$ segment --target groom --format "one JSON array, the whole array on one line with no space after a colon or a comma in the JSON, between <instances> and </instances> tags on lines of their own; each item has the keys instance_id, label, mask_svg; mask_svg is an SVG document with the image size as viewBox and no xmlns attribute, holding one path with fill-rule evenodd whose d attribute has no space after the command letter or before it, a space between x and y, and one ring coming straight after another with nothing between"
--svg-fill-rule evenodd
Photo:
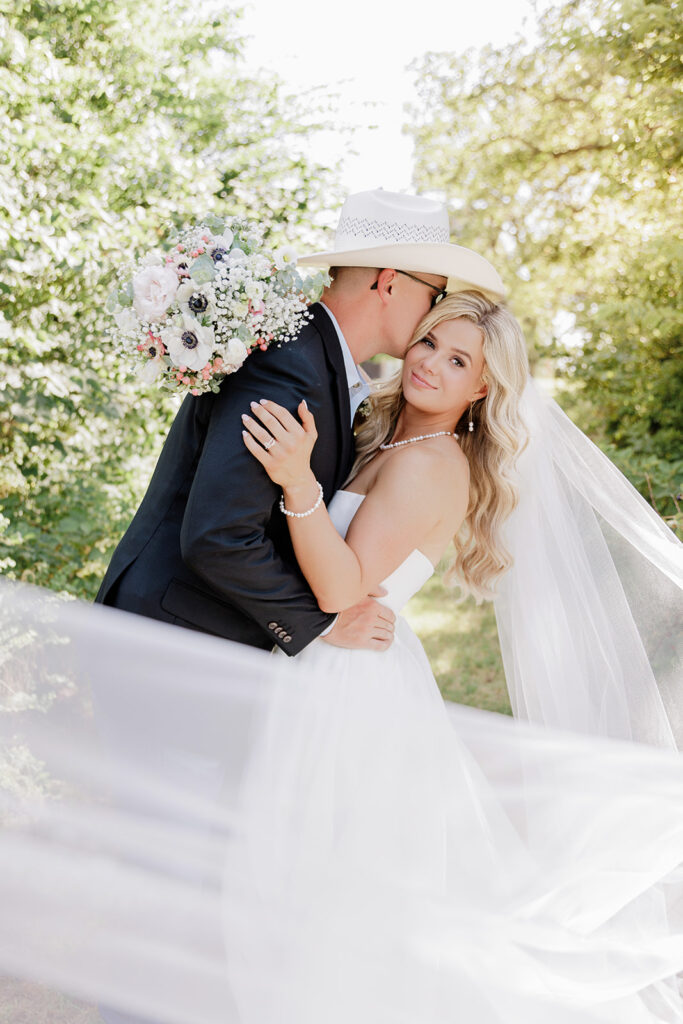
<instances>
[{"instance_id":1,"label":"groom","mask_svg":"<svg viewBox=\"0 0 683 1024\"><path fill-rule=\"evenodd\" d=\"M114 554L96 600L101 603L268 650L275 644L293 656L322 634L327 642L342 647L385 649L393 639L393 613L371 598L335 617L320 610L294 558L285 518L278 509L279 491L242 443L242 415L250 412L250 403L267 397L294 412L303 398L315 416L319 436L311 462L327 503L344 482L354 461L352 418L368 390L357 365L380 352L401 358L419 321L444 293L448 278L455 289L476 288L498 299L504 290L492 265L472 251L450 244L447 208L435 200L379 190L350 195L342 209L333 250L301 259L300 264L332 267L333 281L294 341L253 352L239 371L224 381L219 393L186 398L173 423L145 497Z\"/></svg>"}]
</instances>

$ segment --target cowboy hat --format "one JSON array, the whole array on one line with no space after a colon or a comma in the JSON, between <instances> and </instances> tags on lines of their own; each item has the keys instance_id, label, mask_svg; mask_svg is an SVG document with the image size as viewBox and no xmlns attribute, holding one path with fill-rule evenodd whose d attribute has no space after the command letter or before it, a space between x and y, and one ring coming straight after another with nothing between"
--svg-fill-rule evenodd
<instances>
[{"instance_id":1,"label":"cowboy hat","mask_svg":"<svg viewBox=\"0 0 683 1024\"><path fill-rule=\"evenodd\" d=\"M485 258L470 249L450 243L449 221L446 206L438 200L377 189L349 195L342 208L333 249L298 258L299 265L375 267L438 275L448 278L448 291L476 289L495 301L505 298L505 288L499 274Z\"/></svg>"}]
</instances>

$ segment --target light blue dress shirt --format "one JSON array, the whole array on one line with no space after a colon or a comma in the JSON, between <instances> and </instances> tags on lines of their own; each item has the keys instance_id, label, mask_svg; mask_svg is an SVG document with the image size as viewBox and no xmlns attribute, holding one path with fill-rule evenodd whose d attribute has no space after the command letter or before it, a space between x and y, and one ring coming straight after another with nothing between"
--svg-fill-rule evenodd
<instances>
[{"instance_id":1,"label":"light blue dress shirt","mask_svg":"<svg viewBox=\"0 0 683 1024\"><path fill-rule=\"evenodd\" d=\"M351 352L339 324L331 310L323 302L321 304L332 321L340 343L346 374L349 392L350 412L351 423L360 404L370 393L370 386L363 378L358 367L355 363Z\"/></svg>"}]
</instances>

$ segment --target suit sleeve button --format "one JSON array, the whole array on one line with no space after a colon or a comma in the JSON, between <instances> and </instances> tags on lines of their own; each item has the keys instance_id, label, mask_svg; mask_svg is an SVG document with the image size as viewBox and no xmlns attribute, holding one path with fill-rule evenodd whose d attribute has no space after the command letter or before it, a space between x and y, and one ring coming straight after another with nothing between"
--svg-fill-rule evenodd
<instances>
[{"instance_id":1,"label":"suit sleeve button","mask_svg":"<svg viewBox=\"0 0 683 1024\"><path fill-rule=\"evenodd\" d=\"M290 635L286 635L282 638L284 643L288 643L291 641L292 637Z\"/></svg>"},{"instance_id":2,"label":"suit sleeve button","mask_svg":"<svg viewBox=\"0 0 683 1024\"><path fill-rule=\"evenodd\" d=\"M271 631L276 629L278 625L276 622L273 621L268 623L268 627Z\"/></svg>"}]
</instances>

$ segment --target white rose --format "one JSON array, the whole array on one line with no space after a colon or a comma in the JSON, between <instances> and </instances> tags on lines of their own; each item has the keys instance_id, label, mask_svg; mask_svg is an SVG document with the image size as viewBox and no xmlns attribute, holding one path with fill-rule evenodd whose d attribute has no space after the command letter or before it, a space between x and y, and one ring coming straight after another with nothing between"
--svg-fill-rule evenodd
<instances>
[{"instance_id":1,"label":"white rose","mask_svg":"<svg viewBox=\"0 0 683 1024\"><path fill-rule=\"evenodd\" d=\"M171 266L154 266L145 268L137 273L133 279L134 309L142 320L149 322L157 321L163 318L175 297L178 285L178 278Z\"/></svg>"},{"instance_id":2,"label":"white rose","mask_svg":"<svg viewBox=\"0 0 683 1024\"><path fill-rule=\"evenodd\" d=\"M246 317L249 311L248 303L241 301L236 301L232 304L231 313L232 317L237 318L242 318Z\"/></svg>"},{"instance_id":3,"label":"white rose","mask_svg":"<svg viewBox=\"0 0 683 1024\"><path fill-rule=\"evenodd\" d=\"M242 341L238 339L231 339L227 344L223 346L224 356L224 361L234 370L238 369L246 359L248 354L248 350Z\"/></svg>"},{"instance_id":4,"label":"white rose","mask_svg":"<svg viewBox=\"0 0 683 1024\"><path fill-rule=\"evenodd\" d=\"M201 370L211 358L215 345L214 333L213 328L204 326L192 317L184 315L180 320L175 321L173 325L161 331L162 340L173 363L178 367L183 366L195 371Z\"/></svg>"},{"instance_id":5,"label":"white rose","mask_svg":"<svg viewBox=\"0 0 683 1024\"><path fill-rule=\"evenodd\" d=\"M285 246L274 252L273 257L275 265L278 270L282 270L287 266L291 266L296 264L298 256L296 250L290 246Z\"/></svg>"},{"instance_id":6,"label":"white rose","mask_svg":"<svg viewBox=\"0 0 683 1024\"><path fill-rule=\"evenodd\" d=\"M114 313L114 317L117 327L124 333L136 333L140 326L138 318L131 308L124 308Z\"/></svg>"}]
</instances>

